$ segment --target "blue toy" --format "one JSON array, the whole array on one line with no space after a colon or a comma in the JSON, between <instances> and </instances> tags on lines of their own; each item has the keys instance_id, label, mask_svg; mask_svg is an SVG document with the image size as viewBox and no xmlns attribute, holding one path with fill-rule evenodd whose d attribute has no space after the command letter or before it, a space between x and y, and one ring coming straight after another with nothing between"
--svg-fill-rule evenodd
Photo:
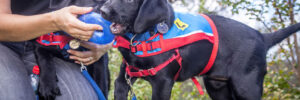
<instances>
[{"instance_id":1,"label":"blue toy","mask_svg":"<svg viewBox=\"0 0 300 100\"><path fill-rule=\"evenodd\" d=\"M100 30L95 31L93 35L90 39L89 41L94 43L101 44L106 44L112 42L114 38L114 35L111 33L110 28L111 22L110 22L106 20L99 14L94 12L91 12L80 16L79 19L84 22L90 24L94 24L101 25L103 27L103 31L98 31Z\"/></svg>"}]
</instances>

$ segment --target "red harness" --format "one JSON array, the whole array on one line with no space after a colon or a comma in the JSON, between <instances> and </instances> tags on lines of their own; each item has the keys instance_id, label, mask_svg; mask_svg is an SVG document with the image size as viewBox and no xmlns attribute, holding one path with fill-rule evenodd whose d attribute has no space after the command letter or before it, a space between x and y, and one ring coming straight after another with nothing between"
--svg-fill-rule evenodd
<instances>
[{"instance_id":1,"label":"red harness","mask_svg":"<svg viewBox=\"0 0 300 100\"><path fill-rule=\"evenodd\" d=\"M166 40L162 40L163 36L162 34L157 34L148 39L148 40L152 40L154 38L158 36L160 37L160 41L151 42L146 43L144 40L142 43L135 46L131 46L129 41L124 38L120 36L117 36L115 40L117 44L114 45L114 47L121 47L125 48L130 49L130 51L134 53L137 51L143 51L144 55L136 55L139 57L146 57L156 55L169 50L175 49L176 53L166 61L164 63L160 64L157 66L150 69L140 69L136 67L129 65L124 59L123 61L126 65L126 73L131 77L141 77L152 76L156 75L159 71L165 67L173 61L176 60L180 66L179 70L178 71L174 77L174 80L178 80L177 79L182 68L182 58L180 55L178 48L183 46L203 39L207 40L213 44L213 49L209 60L207 64L200 74L198 75L202 75L206 73L210 70L214 63L216 58L219 44L218 32L212 20L207 16L203 14L200 14L209 22L213 32L214 37L209 37L204 34L206 33L201 33L195 34L191 37L193 38L197 38L198 39L184 38L178 38L175 40L170 39ZM201 87L201 86L194 76L192 79L201 95L205 93L203 91ZM157 48L162 48L161 52L149 53L146 52ZM180 43L179 45L178 42L170 42L173 41L179 41ZM131 70L135 70L134 72Z\"/></svg>"},{"instance_id":2,"label":"red harness","mask_svg":"<svg viewBox=\"0 0 300 100\"><path fill-rule=\"evenodd\" d=\"M178 80L177 79L179 75L179 73L181 69L182 57L181 57L178 49L175 49L176 53L176 55L174 54L170 59L159 65L155 67L150 69L142 70L136 67L129 65L124 59L124 61L126 65L126 70L127 74L131 77L139 77L152 76L156 75L158 71L159 71L165 67L170 63L175 60L177 61L180 66L180 68L176 74L174 78L174 80ZM133 69L137 71L138 72L131 72L131 69Z\"/></svg>"},{"instance_id":3,"label":"red harness","mask_svg":"<svg viewBox=\"0 0 300 100\"><path fill-rule=\"evenodd\" d=\"M36 39L37 42L42 45L47 46L54 46L58 45L60 49L63 49L66 44L68 44L68 43L72 38L70 36L62 35L56 35L53 33L48 33L50 34L43 35Z\"/></svg>"}]
</instances>

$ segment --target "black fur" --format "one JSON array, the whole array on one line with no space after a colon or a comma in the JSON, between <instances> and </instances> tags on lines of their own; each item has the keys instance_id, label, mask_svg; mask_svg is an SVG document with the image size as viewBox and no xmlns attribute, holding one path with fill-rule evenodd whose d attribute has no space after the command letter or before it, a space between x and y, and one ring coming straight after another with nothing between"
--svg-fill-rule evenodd
<instances>
[{"instance_id":1,"label":"black fur","mask_svg":"<svg viewBox=\"0 0 300 100\"><path fill-rule=\"evenodd\" d=\"M39 100L54 100L56 96L62 95L61 94L59 88L57 85L57 81L58 81L56 74L56 70L53 66L53 57L58 57L65 60L71 62L75 62L68 59L64 58L58 46L44 46L32 40L32 41L35 45L35 54L37 61L38 64L40 68L40 75L39 90L38 88L39 94ZM97 62L88 66L87 67L89 73L95 81L102 91L105 97L107 98L110 85L110 77L108 65L108 54L104 54ZM94 12L99 12L98 10L100 5L94 8ZM80 70L79 66L78 65L78 70Z\"/></svg>"},{"instance_id":2,"label":"black fur","mask_svg":"<svg viewBox=\"0 0 300 100\"><path fill-rule=\"evenodd\" d=\"M58 57L67 61L71 61L67 59L65 59L62 55L60 51L62 51L56 46L45 46L41 45L36 42L35 43L35 53L37 60L37 62L40 68L40 79L38 91L39 97L40 100L54 100L56 96L62 95L61 94L59 88L57 85L58 80L56 74L56 69L53 65L53 59L54 57ZM104 94L104 95L107 99L110 83L110 78L108 66L108 54L105 54L102 58L93 64L88 66L87 67L90 74L100 88ZM78 70L80 70L79 66L78 65Z\"/></svg>"},{"instance_id":3,"label":"black fur","mask_svg":"<svg viewBox=\"0 0 300 100\"><path fill-rule=\"evenodd\" d=\"M230 19L215 15L207 15L215 22L219 35L219 48L216 60L211 70L203 76L206 88L210 97L214 100L260 100L262 96L264 75L266 74L266 54L269 48L278 43L290 35L300 30L300 25L299 23L273 33L266 34L262 34L256 30L249 27L239 22ZM126 27L131 27L126 30L126 32L132 32L139 34L147 31L151 31L155 25L164 20L171 27L174 17L170 4L165 0L108 0L101 9L103 17L111 21L127 25ZM209 59L212 49L212 44L205 40L202 40L179 48L179 51L183 59L182 66L183 66L177 81L183 81L199 74L203 70ZM166 100L170 99L171 92L174 82L173 78L178 70L180 66L175 60L166 67L160 71L154 76L143 77L143 79L149 81L152 87L152 100ZM123 48L119 48L122 55L129 64L144 69L150 69L150 66L155 66L160 64L170 58L176 52L173 50L150 57L140 58L136 56L127 49ZM125 75L125 64L122 63L119 76L115 82L115 100L126 100L128 95L129 87L124 77ZM133 83L137 78L132 78Z\"/></svg>"}]
</instances>

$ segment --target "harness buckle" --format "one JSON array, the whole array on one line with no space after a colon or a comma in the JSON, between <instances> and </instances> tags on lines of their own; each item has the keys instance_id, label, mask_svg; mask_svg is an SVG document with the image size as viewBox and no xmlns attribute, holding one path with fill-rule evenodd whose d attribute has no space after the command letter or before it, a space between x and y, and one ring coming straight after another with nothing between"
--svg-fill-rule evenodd
<instances>
[{"instance_id":1,"label":"harness buckle","mask_svg":"<svg viewBox=\"0 0 300 100\"><path fill-rule=\"evenodd\" d=\"M143 69L139 69L138 72L139 72L141 76L139 77L145 77L145 74Z\"/></svg>"},{"instance_id":2,"label":"harness buckle","mask_svg":"<svg viewBox=\"0 0 300 100\"><path fill-rule=\"evenodd\" d=\"M150 50L153 50L153 43L154 42L150 41L148 42L150 46Z\"/></svg>"},{"instance_id":3,"label":"harness buckle","mask_svg":"<svg viewBox=\"0 0 300 100\"><path fill-rule=\"evenodd\" d=\"M82 62L80 62L81 66L80 70L81 68L81 72L88 69L86 67Z\"/></svg>"},{"instance_id":4,"label":"harness buckle","mask_svg":"<svg viewBox=\"0 0 300 100\"><path fill-rule=\"evenodd\" d=\"M132 53L136 53L137 51L137 46L129 45L130 50ZM133 49L134 47L134 51Z\"/></svg>"},{"instance_id":5,"label":"harness buckle","mask_svg":"<svg viewBox=\"0 0 300 100\"><path fill-rule=\"evenodd\" d=\"M150 76L152 76L156 75L157 72L155 68L152 68L147 70Z\"/></svg>"}]
</instances>

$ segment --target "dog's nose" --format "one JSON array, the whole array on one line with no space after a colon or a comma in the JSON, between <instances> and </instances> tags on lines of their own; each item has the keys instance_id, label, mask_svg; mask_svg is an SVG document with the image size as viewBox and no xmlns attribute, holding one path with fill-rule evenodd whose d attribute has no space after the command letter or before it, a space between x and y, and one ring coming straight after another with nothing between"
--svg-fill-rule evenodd
<instances>
[{"instance_id":1,"label":"dog's nose","mask_svg":"<svg viewBox=\"0 0 300 100\"><path fill-rule=\"evenodd\" d=\"M107 6L103 6L100 8L100 12L102 16L108 16L110 13L110 11L108 7Z\"/></svg>"}]
</instances>

